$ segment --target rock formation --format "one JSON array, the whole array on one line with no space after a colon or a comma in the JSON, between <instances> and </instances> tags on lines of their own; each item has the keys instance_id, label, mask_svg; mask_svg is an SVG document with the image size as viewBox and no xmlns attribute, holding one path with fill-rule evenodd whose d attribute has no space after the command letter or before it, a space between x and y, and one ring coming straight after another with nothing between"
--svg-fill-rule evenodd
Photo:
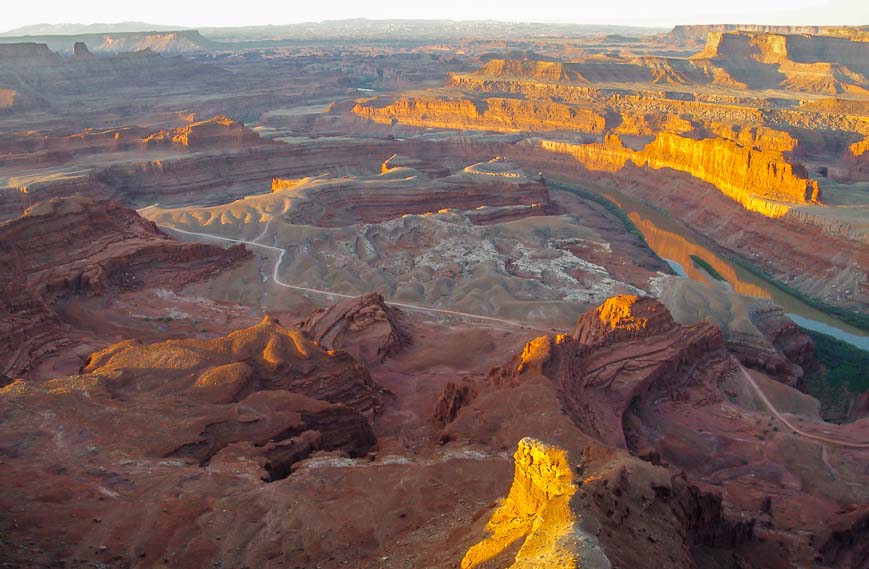
<instances>
[{"instance_id":1,"label":"rock formation","mask_svg":"<svg viewBox=\"0 0 869 569\"><path fill-rule=\"evenodd\" d=\"M591 109L572 107L554 102L534 101L525 101L518 99L494 98L479 100L453 100L422 98L402 98L388 103L377 101L358 104L352 108L353 113L376 122L386 124L399 123L414 126L456 129L473 129L503 132L567 130L591 133L602 133L605 126L605 118Z\"/></svg>"},{"instance_id":2,"label":"rock formation","mask_svg":"<svg viewBox=\"0 0 869 569\"><path fill-rule=\"evenodd\" d=\"M792 532L799 526L823 533L819 540L783 538L775 559L814 563L827 552L851 568L863 549L843 536L863 533L860 509L846 520L840 517L851 497L833 497L824 490L814 493L820 518L805 519L797 513L806 494L785 492L778 477L760 482L763 466L750 458L757 452L774 459L781 476L796 475L806 467L788 459L792 444L813 444L773 430L767 408L758 408L754 388L742 382L738 364L722 345L719 331L706 322L687 327L675 324L663 306L650 298L615 297L579 317L574 335L543 336L532 341L504 367L492 373L489 384L445 426L441 439L497 442L522 432L551 437L552 445L525 440L519 443L513 485L506 499L493 510L477 544L468 549L463 562L466 567L486 566L486 562L523 568L534 555L563 555L562 566L583 566L577 559L614 567L716 567L739 561L748 567L779 531ZM795 410L805 405L807 416L817 412L797 391L752 373L777 405ZM863 427L837 428L835 435L852 442ZM839 472L848 479L862 475L860 467L851 462ZM768 442L761 447L743 440L747 431ZM842 520L840 533L822 528ZM514 423L501 423L506 406ZM803 424L814 432L821 423L807 421ZM553 403L567 414L551 415ZM764 506L764 495L774 494L771 505Z\"/></svg>"},{"instance_id":3,"label":"rock formation","mask_svg":"<svg viewBox=\"0 0 869 569\"><path fill-rule=\"evenodd\" d=\"M722 138L695 139L661 131L653 141L637 152L624 146L619 136L612 134L607 136L605 142L579 145L547 140L539 142L545 151L568 154L589 169L613 172L619 171L630 161L638 167L646 166L654 169L669 168L682 171L713 185L729 197L739 202L745 209L773 217L780 217L788 211L787 204L815 203L821 199L817 181L807 179L803 167L791 165L779 151L758 149L755 144L745 146Z\"/></svg>"},{"instance_id":4,"label":"rock formation","mask_svg":"<svg viewBox=\"0 0 869 569\"><path fill-rule=\"evenodd\" d=\"M60 56L49 49L47 45L41 43L29 42L24 43L18 43L0 44L0 66L12 68L35 66L54 65L59 64L62 60Z\"/></svg>"},{"instance_id":5,"label":"rock formation","mask_svg":"<svg viewBox=\"0 0 869 569\"><path fill-rule=\"evenodd\" d=\"M218 116L207 120L194 122L188 125L167 131L166 130L151 134L144 138L143 142L145 146L159 145L165 143L178 144L191 151L241 148L259 145L270 145L279 144L278 142L263 138L240 123L224 116Z\"/></svg>"},{"instance_id":6,"label":"rock formation","mask_svg":"<svg viewBox=\"0 0 869 569\"><path fill-rule=\"evenodd\" d=\"M382 395L365 370L345 353L326 352L295 331L288 330L266 317L259 325L212 340L183 340L147 345L134 341L122 342L91 355L77 376L36 383L19 380L3 388L0 400L9 423L23 428L31 419L19 410L23 406L63 416L56 428L75 428L81 436L141 459L169 457L205 465L226 449L246 450L251 459L261 460L271 481L288 476L294 463L314 452L339 450L355 457L373 448L375 438L367 417L380 409Z\"/></svg>"},{"instance_id":7,"label":"rock formation","mask_svg":"<svg viewBox=\"0 0 869 569\"><path fill-rule=\"evenodd\" d=\"M820 34L832 27L821 26L789 26L767 25L737 24L707 24L705 25L677 25L667 34L671 39L679 41L690 40L705 40L710 33L735 32L754 32L778 34Z\"/></svg>"},{"instance_id":8,"label":"rock formation","mask_svg":"<svg viewBox=\"0 0 869 569\"><path fill-rule=\"evenodd\" d=\"M397 353L412 341L410 336L404 328L402 322L403 316L400 311L387 305L382 296L375 292L364 296L344 301L324 309L318 309L298 326L301 331L324 349L348 352L361 362L366 363L380 362Z\"/></svg>"},{"instance_id":9,"label":"rock formation","mask_svg":"<svg viewBox=\"0 0 869 569\"><path fill-rule=\"evenodd\" d=\"M593 537L577 527L579 517L571 509L571 500L579 488L574 482L574 470L566 450L547 445L537 440L526 438L520 441L514 457L515 475L509 494L489 520L487 530L491 535L468 550L461 564L462 569L471 569L482 566L519 541L520 546L511 567L517 569L524 567L550 567L602 569L612 566Z\"/></svg>"},{"instance_id":10,"label":"rock formation","mask_svg":"<svg viewBox=\"0 0 869 569\"><path fill-rule=\"evenodd\" d=\"M354 178L321 176L316 178L286 179L276 178L272 180L272 195L267 197L252 197L234 204L232 217L247 216L254 209L265 207L272 212L280 211L286 220L293 223L330 227L344 226L359 222L374 223L414 214L427 214L451 209L474 210L484 207L533 206L541 211L549 211L549 194L544 182L530 178L512 162L494 159L491 163L472 165L453 175L431 179L423 172L406 167L389 169L377 176L362 176ZM209 223L208 217L223 214L213 209L194 212L196 217L205 223ZM268 202L268 206L255 202Z\"/></svg>"},{"instance_id":11,"label":"rock formation","mask_svg":"<svg viewBox=\"0 0 869 569\"><path fill-rule=\"evenodd\" d=\"M73 56L77 58L84 58L93 57L93 55L90 51L85 43L80 41L76 41L73 47Z\"/></svg>"},{"instance_id":12,"label":"rock formation","mask_svg":"<svg viewBox=\"0 0 869 569\"><path fill-rule=\"evenodd\" d=\"M0 369L7 376L14 377L51 351L64 337L63 322L51 307L59 299L77 295L94 295L135 289L148 286L176 287L211 276L247 257L248 253L241 246L226 250L215 246L173 241L133 211L112 204L100 203L81 197L42 202L30 208L19 218L0 223L0 284L2 288L0 338L4 356Z\"/></svg>"},{"instance_id":13,"label":"rock formation","mask_svg":"<svg viewBox=\"0 0 869 569\"><path fill-rule=\"evenodd\" d=\"M267 316L257 326L233 332L222 338L211 340L177 340L148 345L132 342L117 344L91 355L81 373L112 377L120 372L128 375L116 383L110 383L107 388L118 396L130 397L148 388L154 380L147 377L150 370L167 361L173 365L162 370L161 384L151 388L179 393L187 391L213 403L225 403L242 400L253 392L277 390L296 393L315 399L348 406L363 414L378 413L382 405L380 391L372 381L366 369L346 353L322 349L311 342L299 331L287 329Z\"/></svg>"},{"instance_id":14,"label":"rock formation","mask_svg":"<svg viewBox=\"0 0 869 569\"><path fill-rule=\"evenodd\" d=\"M113 54L137 51L148 49L156 53L177 54L183 53L187 54L204 53L220 45L207 39L195 30L179 30L177 31L166 31L94 33L70 35L66 34L56 35L38 35L30 34L35 40L46 43L48 48L54 51L67 52L73 51L75 44L89 44L95 53ZM15 41L14 37L6 41Z\"/></svg>"},{"instance_id":15,"label":"rock formation","mask_svg":"<svg viewBox=\"0 0 869 569\"><path fill-rule=\"evenodd\" d=\"M252 186L267 189L275 176L309 175L313 167L319 172L337 172L347 168L375 168L394 150L394 145L371 143L360 149L359 144L343 141L292 145L270 144L262 139L256 140L252 148L238 147L239 141L247 140L247 135L235 129L218 127L225 136L212 136L217 146L209 151L201 149L193 156L178 156L173 159L134 160L127 163L113 164L59 180L50 177L20 186L0 204L0 220L16 217L33 202L76 195L84 195L97 199L110 199L128 206L142 207L158 203L163 204L224 201L250 194ZM83 133L84 145L76 137L60 140L57 146L49 145L49 149L58 149L62 160L65 146L74 153L77 148L84 152L107 152L132 148L142 149L144 140L154 132L149 131L130 137L126 128L105 136L98 133ZM10 154L6 157L12 164L31 161L47 155L39 150L43 140L42 136L17 142L9 141ZM152 148L187 154L185 147L171 142L176 133L169 131L153 141ZM49 151L47 160L58 160L55 152Z\"/></svg>"},{"instance_id":16,"label":"rock formation","mask_svg":"<svg viewBox=\"0 0 869 569\"><path fill-rule=\"evenodd\" d=\"M596 309L581 316L571 339L563 335L540 337L528 343L522 353L496 374L496 381L511 383L522 382L524 377L546 376L558 386L565 410L582 429L611 446L627 447L620 425L630 406L654 397L674 392L687 383L709 378L724 372L729 365L726 360L720 330L705 322L688 327L677 326L666 308L658 301L633 295L620 295L609 299ZM702 372L695 363L704 360Z\"/></svg>"},{"instance_id":17,"label":"rock formation","mask_svg":"<svg viewBox=\"0 0 869 569\"><path fill-rule=\"evenodd\" d=\"M242 124L227 117L218 116L205 120L192 122L178 128L157 130L135 126L127 126L103 130L89 129L71 134L43 133L39 132L11 133L0 138L0 166L34 166L42 164L56 164L66 162L76 158L95 154L163 149L200 152L207 150L213 152L237 150L256 147L280 145L277 141L263 138Z\"/></svg>"},{"instance_id":18,"label":"rock formation","mask_svg":"<svg viewBox=\"0 0 869 569\"><path fill-rule=\"evenodd\" d=\"M621 452L591 444L577 455L555 446L526 438L520 441L514 457L515 473L509 493L489 519L485 530L489 535L468 550L462 562L463 569L488 566L494 560L515 569L526 567L552 567L606 569L617 567L697 567L693 551L699 547L732 546L749 541L753 523L728 519L720 499L693 486L682 477Z\"/></svg>"}]
</instances>

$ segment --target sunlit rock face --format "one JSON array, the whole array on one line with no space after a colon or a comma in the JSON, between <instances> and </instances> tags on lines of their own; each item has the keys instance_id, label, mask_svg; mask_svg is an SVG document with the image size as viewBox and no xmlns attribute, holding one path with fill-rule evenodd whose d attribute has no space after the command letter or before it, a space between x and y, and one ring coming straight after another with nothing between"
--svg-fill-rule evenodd
<instances>
[{"instance_id":1,"label":"sunlit rock face","mask_svg":"<svg viewBox=\"0 0 869 569\"><path fill-rule=\"evenodd\" d=\"M656 169L669 168L685 172L696 178L712 184L726 195L740 203L747 210L757 212L769 217L780 217L786 214L792 205L819 202L820 194L817 182L809 179L785 159L780 151L755 147L789 148L790 142L779 137L768 143L762 134L751 137L752 145L746 145L722 138L695 139L668 132L660 132L653 141L637 152L624 146L618 135L608 135L603 143L577 144L545 140L539 142L545 151L568 154L588 169L609 172L618 172L630 161L637 166Z\"/></svg>"},{"instance_id":2,"label":"sunlit rock face","mask_svg":"<svg viewBox=\"0 0 869 569\"><path fill-rule=\"evenodd\" d=\"M664 333L675 327L675 323L667 310L660 302L648 297L639 297L635 295L619 295L608 299L593 311L580 316L572 338L583 344L588 345L604 342L612 342Z\"/></svg>"},{"instance_id":3,"label":"sunlit rock face","mask_svg":"<svg viewBox=\"0 0 869 569\"><path fill-rule=\"evenodd\" d=\"M485 537L467 550L461 565L463 569L502 567L517 569L552 567L580 569L609 569L613 567L666 567L692 569L698 566L691 549L698 543L741 543L751 538L752 522L729 520L723 510L720 498L700 491L667 469L592 443L580 452L572 453L564 448L527 437L519 440L514 457L514 477L509 492L490 516L484 530Z\"/></svg>"},{"instance_id":4,"label":"sunlit rock face","mask_svg":"<svg viewBox=\"0 0 869 569\"><path fill-rule=\"evenodd\" d=\"M390 124L396 121L406 125L458 129L474 129L504 132L567 130L591 133L602 133L605 126L605 117L591 109L571 107L563 104L544 101L525 101L517 99L493 98L472 101L467 99L454 100L431 98L401 98L391 103L379 107L378 101L357 104L353 109L354 113L379 123Z\"/></svg>"},{"instance_id":5,"label":"sunlit rock face","mask_svg":"<svg viewBox=\"0 0 869 569\"><path fill-rule=\"evenodd\" d=\"M520 545L510 568L515 569L529 569L535 567L546 567L602 569L612 567L594 538L579 527L577 514L571 507L571 500L577 491L573 469L567 451L531 438L523 438L514 454L515 474L508 496L490 518L486 527L488 536L468 550L461 563L463 569L482 567L489 561Z\"/></svg>"},{"instance_id":6,"label":"sunlit rock face","mask_svg":"<svg viewBox=\"0 0 869 569\"><path fill-rule=\"evenodd\" d=\"M685 327L676 324L665 306L653 298L618 294L580 316L572 335L541 336L528 342L522 352L501 368L493 371L493 380L500 384L516 385L542 377L556 385L566 413L586 432L613 446L625 448L630 445L620 424L632 406L645 404L661 394L673 393L688 383L707 380L726 371L735 364L727 359L720 330L706 321Z\"/></svg>"}]
</instances>

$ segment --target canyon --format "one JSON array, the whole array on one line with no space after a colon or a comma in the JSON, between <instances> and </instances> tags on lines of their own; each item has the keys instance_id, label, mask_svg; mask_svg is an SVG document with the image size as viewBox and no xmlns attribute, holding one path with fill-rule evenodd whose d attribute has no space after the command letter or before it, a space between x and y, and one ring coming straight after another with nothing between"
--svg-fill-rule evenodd
<instances>
[{"instance_id":1,"label":"canyon","mask_svg":"<svg viewBox=\"0 0 869 569\"><path fill-rule=\"evenodd\" d=\"M254 567L511 568L858 569L869 563L869 408L867 404L869 221L869 32L862 26L685 25L670 29L490 22L338 20L285 26L185 29L131 25L37 27L0 36L0 565L15 567Z\"/></svg>"}]
</instances>

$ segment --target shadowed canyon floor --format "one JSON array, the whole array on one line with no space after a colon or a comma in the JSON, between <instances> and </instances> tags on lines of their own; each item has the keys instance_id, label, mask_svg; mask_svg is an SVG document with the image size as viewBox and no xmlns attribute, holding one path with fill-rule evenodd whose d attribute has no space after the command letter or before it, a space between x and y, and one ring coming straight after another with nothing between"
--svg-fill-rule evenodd
<instances>
[{"instance_id":1,"label":"shadowed canyon floor","mask_svg":"<svg viewBox=\"0 0 869 569\"><path fill-rule=\"evenodd\" d=\"M869 566L869 379L866 374L869 243L869 38L865 27L680 26L668 31L564 25L356 20L269 27L163 31L82 29L80 34L0 39L0 567L207 568L320 568L859 569Z\"/></svg>"}]
</instances>

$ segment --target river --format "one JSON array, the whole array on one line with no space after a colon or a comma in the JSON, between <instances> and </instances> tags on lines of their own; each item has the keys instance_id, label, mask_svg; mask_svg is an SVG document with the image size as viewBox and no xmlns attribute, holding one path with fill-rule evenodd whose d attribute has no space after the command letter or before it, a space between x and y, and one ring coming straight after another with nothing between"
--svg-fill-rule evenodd
<instances>
[{"instance_id":1,"label":"river","mask_svg":"<svg viewBox=\"0 0 869 569\"><path fill-rule=\"evenodd\" d=\"M608 189L604 191L586 188L583 184L582 189L605 197L620 207L643 235L652 250L669 264L678 275L702 282L716 284L708 272L696 266L690 256L696 256L707 262L728 284L736 292L743 295L771 300L783 308L786 314L801 327L826 334L865 350L869 351L869 333L807 304L801 300L737 265L731 263L704 244L705 239L691 230L637 199L616 190Z\"/></svg>"}]
</instances>

